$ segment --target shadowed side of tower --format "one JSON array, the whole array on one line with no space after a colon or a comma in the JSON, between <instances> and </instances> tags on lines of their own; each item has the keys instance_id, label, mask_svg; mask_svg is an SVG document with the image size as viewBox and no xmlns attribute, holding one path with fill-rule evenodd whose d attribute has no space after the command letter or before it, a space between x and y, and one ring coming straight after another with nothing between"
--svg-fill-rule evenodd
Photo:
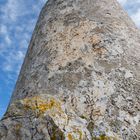
<instances>
[{"instance_id":1,"label":"shadowed side of tower","mask_svg":"<svg viewBox=\"0 0 140 140\"><path fill-rule=\"evenodd\" d=\"M140 76L139 72L140 68L140 33L126 13L122 9L116 0L49 0L43 8L36 26L26 55L11 101L7 111L0 123L0 139L3 140L140 140L140 106L139 102L140 94Z\"/></svg>"}]
</instances>

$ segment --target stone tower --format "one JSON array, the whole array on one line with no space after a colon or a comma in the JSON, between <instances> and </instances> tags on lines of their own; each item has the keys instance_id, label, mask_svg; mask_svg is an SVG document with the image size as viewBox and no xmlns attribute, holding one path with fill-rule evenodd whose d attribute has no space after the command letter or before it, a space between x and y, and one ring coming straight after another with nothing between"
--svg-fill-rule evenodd
<instances>
[{"instance_id":1,"label":"stone tower","mask_svg":"<svg viewBox=\"0 0 140 140\"><path fill-rule=\"evenodd\" d=\"M0 123L0 140L140 140L140 33L126 13L122 9L116 0L49 0L43 8L40 15L31 40L23 65L9 106Z\"/></svg>"}]
</instances>

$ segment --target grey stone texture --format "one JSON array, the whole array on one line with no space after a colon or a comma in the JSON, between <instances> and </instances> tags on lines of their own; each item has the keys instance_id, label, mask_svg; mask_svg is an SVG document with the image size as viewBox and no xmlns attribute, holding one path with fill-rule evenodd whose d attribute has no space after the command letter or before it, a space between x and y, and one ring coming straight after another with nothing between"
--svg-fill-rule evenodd
<instances>
[{"instance_id":1,"label":"grey stone texture","mask_svg":"<svg viewBox=\"0 0 140 140\"><path fill-rule=\"evenodd\" d=\"M36 25L20 74L7 111L0 122L0 140L140 140L140 32L116 0L49 0L45 5L42 10Z\"/></svg>"}]
</instances>

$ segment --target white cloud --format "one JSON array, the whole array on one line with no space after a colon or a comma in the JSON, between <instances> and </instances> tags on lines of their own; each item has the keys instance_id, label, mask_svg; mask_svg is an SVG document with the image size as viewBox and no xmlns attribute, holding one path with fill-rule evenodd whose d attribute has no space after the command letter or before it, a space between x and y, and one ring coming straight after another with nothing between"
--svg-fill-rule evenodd
<instances>
[{"instance_id":1,"label":"white cloud","mask_svg":"<svg viewBox=\"0 0 140 140\"><path fill-rule=\"evenodd\" d=\"M2 35L7 33L7 26L4 25L0 25L0 34Z\"/></svg>"},{"instance_id":2,"label":"white cloud","mask_svg":"<svg viewBox=\"0 0 140 140\"><path fill-rule=\"evenodd\" d=\"M137 13L136 13L131 16L133 20L134 20L136 25L140 28L140 8Z\"/></svg>"},{"instance_id":3,"label":"white cloud","mask_svg":"<svg viewBox=\"0 0 140 140\"><path fill-rule=\"evenodd\" d=\"M21 41L19 45L20 48L23 49L27 49L28 43L29 42L25 39L21 40Z\"/></svg>"},{"instance_id":4,"label":"white cloud","mask_svg":"<svg viewBox=\"0 0 140 140\"><path fill-rule=\"evenodd\" d=\"M23 60L25 54L21 51L18 51L15 57L15 59L20 61Z\"/></svg>"},{"instance_id":5,"label":"white cloud","mask_svg":"<svg viewBox=\"0 0 140 140\"><path fill-rule=\"evenodd\" d=\"M9 36L7 35L6 34L5 38L4 38L7 45L11 45L12 42Z\"/></svg>"},{"instance_id":6,"label":"white cloud","mask_svg":"<svg viewBox=\"0 0 140 140\"><path fill-rule=\"evenodd\" d=\"M2 39L3 37L3 40L6 45L11 45L12 42L9 35L7 27L8 26L2 25L0 27L0 35Z\"/></svg>"},{"instance_id":7,"label":"white cloud","mask_svg":"<svg viewBox=\"0 0 140 140\"><path fill-rule=\"evenodd\" d=\"M10 72L14 71L15 73L18 69L19 72L18 67L21 66L23 60L25 55L25 53L21 51L17 51L17 53L15 50L11 50L11 53L7 54L7 55L3 64L2 63L2 67L3 71Z\"/></svg>"},{"instance_id":8,"label":"white cloud","mask_svg":"<svg viewBox=\"0 0 140 140\"><path fill-rule=\"evenodd\" d=\"M140 8L139 8L136 13L132 14L131 17L137 26L140 27Z\"/></svg>"},{"instance_id":9,"label":"white cloud","mask_svg":"<svg viewBox=\"0 0 140 140\"><path fill-rule=\"evenodd\" d=\"M12 65L7 63L4 63L3 66L3 70L9 72L13 70Z\"/></svg>"},{"instance_id":10,"label":"white cloud","mask_svg":"<svg viewBox=\"0 0 140 140\"><path fill-rule=\"evenodd\" d=\"M126 4L127 0L118 0L118 1L122 6Z\"/></svg>"},{"instance_id":11,"label":"white cloud","mask_svg":"<svg viewBox=\"0 0 140 140\"><path fill-rule=\"evenodd\" d=\"M3 18L6 20L16 21L18 17L23 15L24 4L22 0L8 0L6 4L2 7L1 6L1 10L3 14ZM25 10L24 12L26 12Z\"/></svg>"}]
</instances>

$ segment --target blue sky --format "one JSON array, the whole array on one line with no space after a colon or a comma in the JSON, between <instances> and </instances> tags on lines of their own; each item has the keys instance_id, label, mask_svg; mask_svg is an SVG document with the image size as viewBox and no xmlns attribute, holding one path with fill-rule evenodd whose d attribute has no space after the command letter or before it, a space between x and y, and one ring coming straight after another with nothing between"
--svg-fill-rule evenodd
<instances>
[{"instance_id":1,"label":"blue sky","mask_svg":"<svg viewBox=\"0 0 140 140\"><path fill-rule=\"evenodd\" d=\"M6 109L8 104L18 76L20 69L22 63L33 31L35 25L40 11L42 7L47 0L25 0L13 0L0 0L0 119L4 113ZM136 24L139 29L140 27L140 0L118 0L121 4L126 10Z\"/></svg>"}]
</instances>

